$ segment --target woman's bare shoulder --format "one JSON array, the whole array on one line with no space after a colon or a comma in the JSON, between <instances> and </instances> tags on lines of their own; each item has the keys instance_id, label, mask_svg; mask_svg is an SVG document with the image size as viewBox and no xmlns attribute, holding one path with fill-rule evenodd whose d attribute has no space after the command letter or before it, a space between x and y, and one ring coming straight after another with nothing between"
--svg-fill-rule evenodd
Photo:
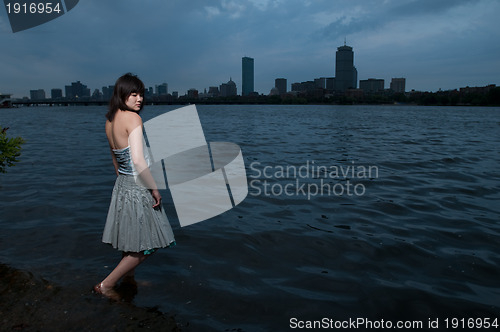
<instances>
[{"instance_id":1,"label":"woman's bare shoulder","mask_svg":"<svg viewBox=\"0 0 500 332\"><path fill-rule=\"evenodd\" d=\"M134 119L133 120L142 122L142 119L138 113L131 111L127 111L123 113L130 119Z\"/></svg>"},{"instance_id":2,"label":"woman's bare shoulder","mask_svg":"<svg viewBox=\"0 0 500 332\"><path fill-rule=\"evenodd\" d=\"M142 128L142 120L140 116L137 113L129 111L126 111L121 114L124 126L128 135L134 130L137 128Z\"/></svg>"},{"instance_id":3,"label":"woman's bare shoulder","mask_svg":"<svg viewBox=\"0 0 500 332\"><path fill-rule=\"evenodd\" d=\"M129 111L125 111L127 112L123 112L123 118L128 128L134 128L138 126L141 126L142 128L142 118L137 113Z\"/></svg>"},{"instance_id":4,"label":"woman's bare shoulder","mask_svg":"<svg viewBox=\"0 0 500 332\"><path fill-rule=\"evenodd\" d=\"M115 115L113 122L119 123L120 125L125 124L125 126L133 124L133 125L142 124L142 120L140 116L136 113L135 112L118 110L116 114ZM111 121L110 123L108 119L106 122L106 126L111 126Z\"/></svg>"}]
</instances>

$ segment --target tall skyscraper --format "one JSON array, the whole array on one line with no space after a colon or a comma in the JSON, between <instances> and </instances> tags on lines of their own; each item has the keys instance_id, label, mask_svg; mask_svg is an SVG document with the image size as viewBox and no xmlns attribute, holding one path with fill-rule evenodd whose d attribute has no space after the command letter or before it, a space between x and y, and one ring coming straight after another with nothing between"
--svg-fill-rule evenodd
<instances>
[{"instance_id":1,"label":"tall skyscraper","mask_svg":"<svg viewBox=\"0 0 500 332\"><path fill-rule=\"evenodd\" d=\"M242 96L246 96L251 94L254 90L254 59L249 57L243 57L242 60Z\"/></svg>"},{"instance_id":2,"label":"tall skyscraper","mask_svg":"<svg viewBox=\"0 0 500 332\"><path fill-rule=\"evenodd\" d=\"M354 53L351 46L347 46L344 42L344 46L337 47L336 57L335 76L335 90L341 92L342 92L348 89L353 89L357 88L357 71L354 65Z\"/></svg>"}]
</instances>

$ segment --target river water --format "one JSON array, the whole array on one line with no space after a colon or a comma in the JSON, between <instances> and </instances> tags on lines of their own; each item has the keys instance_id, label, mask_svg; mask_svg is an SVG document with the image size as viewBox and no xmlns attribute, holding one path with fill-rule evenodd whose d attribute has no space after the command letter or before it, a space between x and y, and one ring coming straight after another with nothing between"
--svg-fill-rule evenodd
<instances>
[{"instance_id":1,"label":"river water","mask_svg":"<svg viewBox=\"0 0 500 332\"><path fill-rule=\"evenodd\" d=\"M279 331L324 318L339 322L360 318L378 322L421 321L424 327L438 318L442 328L446 318L497 317L500 307L499 275L500 271L500 108L389 106L361 106L199 105L198 110L207 142L223 141L237 143L243 152L250 192L241 204L223 214L188 227L180 227L168 191L163 192L164 204L177 240L177 246L159 251L138 269L139 290L133 301L136 306L153 307L174 314L185 330L206 330ZM0 176L0 262L35 273L55 283L83 292L102 279L117 263L120 254L100 241L115 176L104 131L106 107L37 107L0 110L0 126L9 127L8 136L21 136L26 140L19 163ZM142 114L145 121L180 106L146 106Z\"/></svg>"}]
</instances>

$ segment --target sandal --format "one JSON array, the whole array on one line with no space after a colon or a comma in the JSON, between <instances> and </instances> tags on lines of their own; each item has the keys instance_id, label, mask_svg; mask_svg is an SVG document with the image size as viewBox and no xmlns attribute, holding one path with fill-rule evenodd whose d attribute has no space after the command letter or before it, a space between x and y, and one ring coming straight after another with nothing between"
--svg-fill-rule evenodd
<instances>
[{"instance_id":1,"label":"sandal","mask_svg":"<svg viewBox=\"0 0 500 332\"><path fill-rule=\"evenodd\" d=\"M93 287L93 289L92 289L94 293L102 295L112 300L119 301L120 301L120 296L114 289L110 289L105 291L101 288L103 288L102 282Z\"/></svg>"},{"instance_id":2,"label":"sandal","mask_svg":"<svg viewBox=\"0 0 500 332\"><path fill-rule=\"evenodd\" d=\"M95 285L92 290L93 293L99 294L103 295L102 288L102 282L100 283Z\"/></svg>"}]
</instances>

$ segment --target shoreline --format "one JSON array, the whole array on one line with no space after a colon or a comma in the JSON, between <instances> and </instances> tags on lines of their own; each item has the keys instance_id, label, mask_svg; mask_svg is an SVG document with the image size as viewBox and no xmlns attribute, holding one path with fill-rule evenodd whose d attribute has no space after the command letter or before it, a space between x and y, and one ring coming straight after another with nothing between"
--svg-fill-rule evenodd
<instances>
[{"instance_id":1,"label":"shoreline","mask_svg":"<svg viewBox=\"0 0 500 332\"><path fill-rule=\"evenodd\" d=\"M73 289L54 284L29 272L16 269L4 264L0 263L0 322L3 329L21 331L115 331L143 331L147 330L160 331L180 331L173 317L154 308L141 308L127 302L114 302L101 296L92 293L90 289Z\"/></svg>"}]
</instances>

